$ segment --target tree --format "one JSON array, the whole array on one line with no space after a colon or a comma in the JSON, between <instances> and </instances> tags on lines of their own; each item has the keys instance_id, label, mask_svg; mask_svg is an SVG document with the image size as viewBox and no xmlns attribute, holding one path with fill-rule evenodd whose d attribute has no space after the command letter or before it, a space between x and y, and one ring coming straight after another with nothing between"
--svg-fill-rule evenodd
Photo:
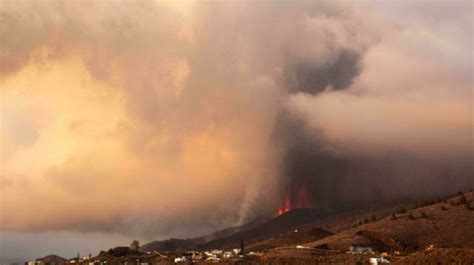
<instances>
[{"instance_id":1,"label":"tree","mask_svg":"<svg viewBox=\"0 0 474 265\"><path fill-rule=\"evenodd\" d=\"M372 215L370 220L372 221L370 222L375 222L377 220L375 215Z\"/></svg>"},{"instance_id":2,"label":"tree","mask_svg":"<svg viewBox=\"0 0 474 265\"><path fill-rule=\"evenodd\" d=\"M133 241L130 246L130 250L131 249L135 251L138 251L140 247L140 244L138 240L133 240Z\"/></svg>"},{"instance_id":3,"label":"tree","mask_svg":"<svg viewBox=\"0 0 474 265\"><path fill-rule=\"evenodd\" d=\"M402 214L406 213L406 209L403 207L402 207L398 209L398 213Z\"/></svg>"},{"instance_id":4,"label":"tree","mask_svg":"<svg viewBox=\"0 0 474 265\"><path fill-rule=\"evenodd\" d=\"M364 225L365 224L369 222L368 218L365 218L363 221Z\"/></svg>"},{"instance_id":5,"label":"tree","mask_svg":"<svg viewBox=\"0 0 474 265\"><path fill-rule=\"evenodd\" d=\"M465 196L463 194L460 199L459 204L463 204L467 203L467 200Z\"/></svg>"}]
</instances>

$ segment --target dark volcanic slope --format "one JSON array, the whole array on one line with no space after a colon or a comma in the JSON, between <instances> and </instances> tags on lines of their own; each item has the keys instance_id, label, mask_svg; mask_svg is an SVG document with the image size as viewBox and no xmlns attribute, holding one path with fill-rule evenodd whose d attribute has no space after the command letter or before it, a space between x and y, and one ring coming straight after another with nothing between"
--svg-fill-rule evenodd
<instances>
[{"instance_id":1,"label":"dark volcanic slope","mask_svg":"<svg viewBox=\"0 0 474 265\"><path fill-rule=\"evenodd\" d=\"M277 235L269 239L258 242L246 248L249 251L259 251L271 249L279 247L293 246L315 241L325 238L329 236L333 235L333 233L316 227L307 229L309 228L298 229L292 230L284 234Z\"/></svg>"},{"instance_id":2,"label":"dark volcanic slope","mask_svg":"<svg viewBox=\"0 0 474 265\"><path fill-rule=\"evenodd\" d=\"M139 250L146 252L150 251L171 252L178 252L191 250L196 249L201 245L213 240L226 237L244 230L249 230L258 226L261 224L266 222L272 218L270 213L264 214L253 220L252 221L241 226L237 226L231 227L217 231L207 235L193 238L183 239L175 239L173 238L165 240L151 242L142 246Z\"/></svg>"},{"instance_id":3,"label":"dark volcanic slope","mask_svg":"<svg viewBox=\"0 0 474 265\"><path fill-rule=\"evenodd\" d=\"M156 251L165 252L177 252L186 251L192 249L193 249L197 246L198 242L198 238L182 239L176 239L172 238L167 240L155 241L151 242L140 247L140 250L146 252Z\"/></svg>"},{"instance_id":4,"label":"dark volcanic slope","mask_svg":"<svg viewBox=\"0 0 474 265\"><path fill-rule=\"evenodd\" d=\"M239 232L226 237L210 241L199 246L200 249L206 249L227 248L238 247L242 240L247 245L287 232L299 226L323 217L327 216L328 212L315 209L302 209L295 209L258 226L249 230Z\"/></svg>"}]
</instances>

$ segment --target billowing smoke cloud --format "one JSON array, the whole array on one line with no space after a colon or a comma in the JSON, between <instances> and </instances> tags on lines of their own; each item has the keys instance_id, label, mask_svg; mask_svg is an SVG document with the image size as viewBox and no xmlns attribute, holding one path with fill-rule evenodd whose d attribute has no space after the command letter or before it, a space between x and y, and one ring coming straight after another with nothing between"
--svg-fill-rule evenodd
<instances>
[{"instance_id":1,"label":"billowing smoke cloud","mask_svg":"<svg viewBox=\"0 0 474 265\"><path fill-rule=\"evenodd\" d=\"M0 62L2 145L1 177L2 199L1 230L20 231L74 230L106 232L145 237L192 236L251 219L263 209L275 211L289 195L298 207L338 208L377 199L425 195L460 189L473 185L472 150L472 75L472 66L457 55L459 48L473 46L459 44L449 28L433 33L427 25L412 28L385 20L367 4L361 6L322 1L278 2L195 2L57 2L3 1L0 7ZM463 33L472 35L472 25L468 25Z\"/></svg>"}]
</instances>

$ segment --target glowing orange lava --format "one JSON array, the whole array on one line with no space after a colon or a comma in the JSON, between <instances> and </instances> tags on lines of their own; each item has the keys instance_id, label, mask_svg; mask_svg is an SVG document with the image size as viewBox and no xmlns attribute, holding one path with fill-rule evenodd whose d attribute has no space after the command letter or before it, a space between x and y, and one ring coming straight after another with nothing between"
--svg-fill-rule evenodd
<instances>
[{"instance_id":1,"label":"glowing orange lava","mask_svg":"<svg viewBox=\"0 0 474 265\"><path fill-rule=\"evenodd\" d=\"M279 216L291 210L291 202L289 193L286 194L286 195L284 204L282 208L278 209L277 213L278 215Z\"/></svg>"},{"instance_id":2,"label":"glowing orange lava","mask_svg":"<svg viewBox=\"0 0 474 265\"><path fill-rule=\"evenodd\" d=\"M296 188L287 191L284 202L282 207L277 210L278 216L282 215L287 212L293 209L298 208L312 208L314 207L313 203L312 194L308 188L308 186L301 183L301 184L296 186Z\"/></svg>"}]
</instances>

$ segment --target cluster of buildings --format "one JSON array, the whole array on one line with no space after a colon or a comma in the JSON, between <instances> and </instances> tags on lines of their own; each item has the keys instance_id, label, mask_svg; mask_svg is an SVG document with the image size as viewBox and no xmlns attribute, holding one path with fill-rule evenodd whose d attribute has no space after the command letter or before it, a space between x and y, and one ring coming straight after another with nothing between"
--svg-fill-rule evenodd
<instances>
[{"instance_id":1,"label":"cluster of buildings","mask_svg":"<svg viewBox=\"0 0 474 265\"><path fill-rule=\"evenodd\" d=\"M181 256L173 258L175 263L192 262L206 261L213 262L219 262L223 259L237 258L241 258L243 257L241 249L236 248L231 251L216 250L200 252L196 251L190 251L185 253Z\"/></svg>"}]
</instances>

